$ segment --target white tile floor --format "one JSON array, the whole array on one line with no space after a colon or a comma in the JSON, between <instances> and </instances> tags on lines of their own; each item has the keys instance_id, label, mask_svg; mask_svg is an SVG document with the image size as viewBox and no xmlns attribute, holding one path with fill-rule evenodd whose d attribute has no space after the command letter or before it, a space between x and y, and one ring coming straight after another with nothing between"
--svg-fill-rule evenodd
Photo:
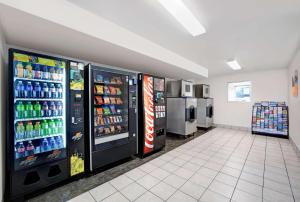
<instances>
[{"instance_id":1,"label":"white tile floor","mask_svg":"<svg viewBox=\"0 0 300 202\"><path fill-rule=\"evenodd\" d=\"M262 201L270 202L281 201L285 202L294 201L300 201L300 160L297 156L288 140L262 136L252 136L250 132L221 128L217 128L153 160L87 192L69 201L72 202L93 202L105 201L110 202L135 201L148 202L164 201L183 202L187 201L216 202L228 201L243 202L249 201L253 202Z\"/></svg>"}]
</instances>

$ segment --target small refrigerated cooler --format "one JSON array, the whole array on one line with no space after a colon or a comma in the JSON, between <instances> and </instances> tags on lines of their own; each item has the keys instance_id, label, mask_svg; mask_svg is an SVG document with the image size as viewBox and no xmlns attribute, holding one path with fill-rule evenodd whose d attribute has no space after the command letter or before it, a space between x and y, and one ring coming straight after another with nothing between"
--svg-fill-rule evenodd
<instances>
[{"instance_id":1,"label":"small refrigerated cooler","mask_svg":"<svg viewBox=\"0 0 300 202\"><path fill-rule=\"evenodd\" d=\"M14 200L21 199L27 194L37 191L54 184L69 178L67 142L68 122L67 116L68 112L68 101L67 97L69 93L68 76L68 61L63 59L23 51L14 49L9 49L9 73L8 77L9 83L9 96L7 113L8 119L6 145L7 150L6 155L6 186L5 195L7 200Z\"/></svg>"},{"instance_id":2,"label":"small refrigerated cooler","mask_svg":"<svg viewBox=\"0 0 300 202\"><path fill-rule=\"evenodd\" d=\"M138 141L138 153L141 158L147 155L161 149L165 146L166 138L166 126L167 122L166 105L165 78L150 75L146 74L139 74L138 77Z\"/></svg>"},{"instance_id":3,"label":"small refrigerated cooler","mask_svg":"<svg viewBox=\"0 0 300 202\"><path fill-rule=\"evenodd\" d=\"M88 166L90 171L129 157L137 152L136 146L137 142L136 121L137 111L136 107L137 77L135 73L128 72L102 67L88 65L86 68L88 85L86 92L88 96L88 112L89 126L88 155L89 161Z\"/></svg>"}]
</instances>

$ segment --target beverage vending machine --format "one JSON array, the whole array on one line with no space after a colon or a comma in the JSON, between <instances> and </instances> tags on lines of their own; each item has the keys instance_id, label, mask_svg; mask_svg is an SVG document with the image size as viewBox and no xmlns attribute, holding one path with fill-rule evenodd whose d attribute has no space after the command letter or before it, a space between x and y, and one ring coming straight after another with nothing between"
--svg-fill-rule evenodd
<instances>
[{"instance_id":1,"label":"beverage vending machine","mask_svg":"<svg viewBox=\"0 0 300 202\"><path fill-rule=\"evenodd\" d=\"M83 134L83 114L83 99L77 102L79 93L83 97L83 75L79 81L77 75L70 79L70 71L81 71L74 63L70 69L70 62L64 59L13 49L9 49L9 86L8 117L7 135L6 142L7 147L6 151L6 186L5 195L7 200L23 200L24 196L41 190L54 184L68 179L71 175L70 166L74 166L71 161L75 158L79 158L83 156L84 148L76 150L75 155L70 158L69 144L74 147L84 147L84 143L74 143L69 141L69 132L74 133L76 131ZM72 118L72 124L70 124L70 113L69 106L74 108L75 102L79 111L77 116L72 114L79 125L75 126ZM74 83L74 87L71 91L69 81ZM82 172L85 167L81 167L76 173ZM79 135L75 135L79 139L84 137ZM80 91L78 91L77 85L80 85ZM78 164L80 168L80 162L76 161L78 168Z\"/></svg>"},{"instance_id":2,"label":"beverage vending machine","mask_svg":"<svg viewBox=\"0 0 300 202\"><path fill-rule=\"evenodd\" d=\"M137 114L136 102L137 92L137 75L134 73L102 67L88 65L86 69L86 78L89 82L88 87L86 88L88 108L89 110L88 114L89 124L88 128L89 132L87 157L90 159L88 165L90 171L94 171L96 169L129 157L136 154L137 136L137 130L136 126Z\"/></svg>"},{"instance_id":3,"label":"beverage vending machine","mask_svg":"<svg viewBox=\"0 0 300 202\"><path fill-rule=\"evenodd\" d=\"M165 146L166 136L166 125L167 123L166 110L167 112L166 105L165 78L163 78L146 74L138 74L138 112L139 116L138 123L138 154L142 157L153 152L163 148Z\"/></svg>"}]
</instances>

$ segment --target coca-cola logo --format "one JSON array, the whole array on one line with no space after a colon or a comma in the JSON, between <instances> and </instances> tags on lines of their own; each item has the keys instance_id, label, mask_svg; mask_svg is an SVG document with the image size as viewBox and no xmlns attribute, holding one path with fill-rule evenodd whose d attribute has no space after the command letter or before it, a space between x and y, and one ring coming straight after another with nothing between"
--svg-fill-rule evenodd
<instances>
[{"instance_id":1,"label":"coca-cola logo","mask_svg":"<svg viewBox=\"0 0 300 202\"><path fill-rule=\"evenodd\" d=\"M154 112L153 93L153 77L152 77L145 75L144 76L144 83L143 87L144 97L144 107L145 127L145 136L144 153L148 153L152 151L154 146L153 142L154 138Z\"/></svg>"}]
</instances>

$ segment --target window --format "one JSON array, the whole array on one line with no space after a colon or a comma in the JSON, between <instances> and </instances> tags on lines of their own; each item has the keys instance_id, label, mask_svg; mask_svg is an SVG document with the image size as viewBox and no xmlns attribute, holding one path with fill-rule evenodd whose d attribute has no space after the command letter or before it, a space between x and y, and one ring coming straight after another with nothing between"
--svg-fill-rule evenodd
<instances>
[{"instance_id":1,"label":"window","mask_svg":"<svg viewBox=\"0 0 300 202\"><path fill-rule=\"evenodd\" d=\"M249 102L252 100L250 99L251 93L251 83L250 81L246 81L244 82L228 83L228 101L231 102Z\"/></svg>"}]
</instances>

